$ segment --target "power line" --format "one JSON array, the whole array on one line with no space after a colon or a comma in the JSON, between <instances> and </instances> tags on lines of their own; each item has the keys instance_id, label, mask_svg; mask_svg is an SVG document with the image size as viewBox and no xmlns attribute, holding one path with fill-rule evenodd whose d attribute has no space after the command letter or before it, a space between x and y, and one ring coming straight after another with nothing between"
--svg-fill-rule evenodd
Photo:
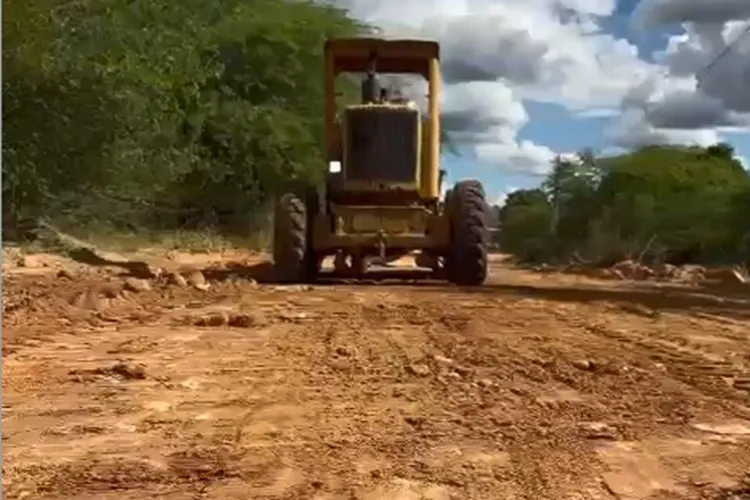
<instances>
[{"instance_id":1,"label":"power line","mask_svg":"<svg viewBox=\"0 0 750 500\"><path fill-rule=\"evenodd\" d=\"M744 30L730 43L729 43L717 54L711 60L701 71L697 72L695 76L696 80L700 80L707 73L736 46L747 36L750 35L750 23L748 23Z\"/></svg>"}]
</instances>

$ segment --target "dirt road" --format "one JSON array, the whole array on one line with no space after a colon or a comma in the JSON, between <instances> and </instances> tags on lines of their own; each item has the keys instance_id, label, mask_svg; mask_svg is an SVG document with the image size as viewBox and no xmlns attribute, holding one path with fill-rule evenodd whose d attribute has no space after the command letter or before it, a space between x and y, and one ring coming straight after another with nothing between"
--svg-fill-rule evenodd
<instances>
[{"instance_id":1,"label":"dirt road","mask_svg":"<svg viewBox=\"0 0 750 500\"><path fill-rule=\"evenodd\" d=\"M494 263L490 285L471 291L435 284L322 285L308 288L259 285L226 275L207 290L165 285L105 298L93 308L69 305L107 277L99 272L60 278L53 272L3 272L3 493L7 499L340 499L344 500L750 498L744 475L750 471L750 400L741 375L750 372L750 298L718 298L709 294L604 283L567 276L543 276Z\"/></svg>"}]
</instances>

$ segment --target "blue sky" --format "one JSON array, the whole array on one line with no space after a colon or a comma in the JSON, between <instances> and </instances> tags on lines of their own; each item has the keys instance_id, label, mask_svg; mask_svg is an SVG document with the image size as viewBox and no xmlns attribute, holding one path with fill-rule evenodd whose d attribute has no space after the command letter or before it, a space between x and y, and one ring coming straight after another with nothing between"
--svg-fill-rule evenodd
<instances>
[{"instance_id":1,"label":"blue sky","mask_svg":"<svg viewBox=\"0 0 750 500\"><path fill-rule=\"evenodd\" d=\"M557 152L563 153L579 151L585 148L592 148L596 151L607 150L615 145L605 132L613 118L606 116L583 117L578 113L567 109L563 104L526 99L524 103L528 117L528 123L518 130L518 141L528 140L544 145ZM444 154L443 165L448 170L449 183L464 178L478 178L483 181L493 201L500 200L506 193L515 189L533 187L539 184L541 176L498 169L479 160L471 147L460 147L460 156ZM613 14L600 20L600 25L604 32L626 39L638 48L640 58L654 63L654 55L666 49L669 37L683 33L681 25L666 26L659 29L639 30L633 26L632 13L639 0L620 0ZM740 156L750 159L750 133L746 131L724 133L719 137L733 145Z\"/></svg>"}]
</instances>

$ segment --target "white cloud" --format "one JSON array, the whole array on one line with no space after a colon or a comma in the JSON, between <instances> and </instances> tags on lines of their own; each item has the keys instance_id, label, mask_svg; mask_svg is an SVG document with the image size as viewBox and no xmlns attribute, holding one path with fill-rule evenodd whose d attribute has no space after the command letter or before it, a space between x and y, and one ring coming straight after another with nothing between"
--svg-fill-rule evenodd
<instances>
[{"instance_id":1,"label":"white cloud","mask_svg":"<svg viewBox=\"0 0 750 500\"><path fill-rule=\"evenodd\" d=\"M500 140L493 142L486 142L476 145L475 151L477 158L481 163L491 165L503 165L505 171L512 173L527 174L537 176L545 175L551 167L550 163L555 156L555 152L546 146L537 144L527 140L520 141L514 138L510 140Z\"/></svg>"},{"instance_id":2,"label":"white cloud","mask_svg":"<svg viewBox=\"0 0 750 500\"><path fill-rule=\"evenodd\" d=\"M750 33L746 33L750 22L741 20L750 18L750 0L643 0L634 14L635 23L647 29L655 29L664 24L683 23L684 32L670 37L665 49L655 54L656 60L663 65L664 70L645 85L635 86L629 93L629 100L623 100L621 118L609 131L617 144L631 147L657 140L673 143L691 142L699 144L722 139L722 131L750 131L750 93L746 91L750 78Z\"/></svg>"},{"instance_id":3,"label":"white cloud","mask_svg":"<svg viewBox=\"0 0 750 500\"><path fill-rule=\"evenodd\" d=\"M671 37L665 50L655 55L655 61L646 61L631 42L603 31L602 20L614 12L617 0L389 0L325 0L350 9L352 15L380 26L386 35L437 38L441 43L444 79L444 126L458 146L471 147L479 163L508 172L544 174L556 152L543 144L519 139L519 133L530 120L524 102L531 100L561 104L579 118L605 117L612 121L606 132L612 147L629 148L656 142L706 144L719 140L723 130L745 130L750 122L750 92L746 91L750 73L750 36L726 55L706 76L695 77L746 25L735 20L750 16L750 0L642 0L634 15L635 23L643 29L653 29L665 23L685 23L686 33ZM415 95L424 94L417 85Z\"/></svg>"},{"instance_id":4,"label":"white cloud","mask_svg":"<svg viewBox=\"0 0 750 500\"><path fill-rule=\"evenodd\" d=\"M337 0L336 4L349 8L353 15L379 25L387 34L436 38L441 41L443 71L446 82L444 94L445 127L456 142L472 146L478 160L491 167L514 172L544 173L555 154L549 147L517 138L520 130L528 123L529 118L523 103L527 99L558 103L579 113L588 109L609 110L616 108L633 82L645 80L657 67L640 59L636 48L625 40L603 33L599 25L600 17L610 15L615 9L616 0L427 0Z\"/></svg>"},{"instance_id":5,"label":"white cloud","mask_svg":"<svg viewBox=\"0 0 750 500\"><path fill-rule=\"evenodd\" d=\"M481 164L497 166L508 172L527 173L538 175L546 173L549 167L549 163L555 154L550 148L527 141L519 141L517 137L518 131L529 122L529 118L526 109L510 87L502 82L466 82L445 86L442 125L455 141L472 145L476 158Z\"/></svg>"},{"instance_id":6,"label":"white cloud","mask_svg":"<svg viewBox=\"0 0 750 500\"><path fill-rule=\"evenodd\" d=\"M588 109L584 109L577 112L576 115L581 118L611 118L616 116L619 114L619 110L612 108L592 108Z\"/></svg>"},{"instance_id":7,"label":"white cloud","mask_svg":"<svg viewBox=\"0 0 750 500\"><path fill-rule=\"evenodd\" d=\"M683 129L696 129L711 124L717 126L741 126L745 121L742 116L727 109L719 98L695 91L683 91L672 94L647 111L647 120L656 127L661 127Z\"/></svg>"},{"instance_id":8,"label":"white cloud","mask_svg":"<svg viewBox=\"0 0 750 500\"><path fill-rule=\"evenodd\" d=\"M646 145L669 144L692 144L704 146L716 143L720 140L717 130L710 128L688 130L682 129L658 128L648 122L646 111L635 108L623 109L620 118L606 131L606 135L619 147L629 149Z\"/></svg>"},{"instance_id":9,"label":"white cloud","mask_svg":"<svg viewBox=\"0 0 750 500\"><path fill-rule=\"evenodd\" d=\"M528 116L524 107L514 94L513 89L501 82L467 82L446 86L444 90L442 108L443 115L442 126L456 138L463 138L473 142L482 142L487 138L498 139L501 134L496 130L503 130L512 135L528 122Z\"/></svg>"},{"instance_id":10,"label":"white cloud","mask_svg":"<svg viewBox=\"0 0 750 500\"><path fill-rule=\"evenodd\" d=\"M519 189L519 188L512 186L508 186L507 188L497 194L495 197L488 200L490 205L502 207L505 203L509 194Z\"/></svg>"}]
</instances>

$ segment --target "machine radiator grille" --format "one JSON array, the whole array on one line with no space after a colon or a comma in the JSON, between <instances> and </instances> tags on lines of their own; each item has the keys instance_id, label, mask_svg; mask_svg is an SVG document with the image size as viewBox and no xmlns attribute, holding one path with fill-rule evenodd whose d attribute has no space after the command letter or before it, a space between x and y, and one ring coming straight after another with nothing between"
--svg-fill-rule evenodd
<instances>
[{"instance_id":1,"label":"machine radiator grille","mask_svg":"<svg viewBox=\"0 0 750 500\"><path fill-rule=\"evenodd\" d=\"M386 184L418 182L419 132L419 111L403 107L383 106L364 106L348 109L346 118L347 130L347 152L345 168L346 180L374 182Z\"/></svg>"}]
</instances>

